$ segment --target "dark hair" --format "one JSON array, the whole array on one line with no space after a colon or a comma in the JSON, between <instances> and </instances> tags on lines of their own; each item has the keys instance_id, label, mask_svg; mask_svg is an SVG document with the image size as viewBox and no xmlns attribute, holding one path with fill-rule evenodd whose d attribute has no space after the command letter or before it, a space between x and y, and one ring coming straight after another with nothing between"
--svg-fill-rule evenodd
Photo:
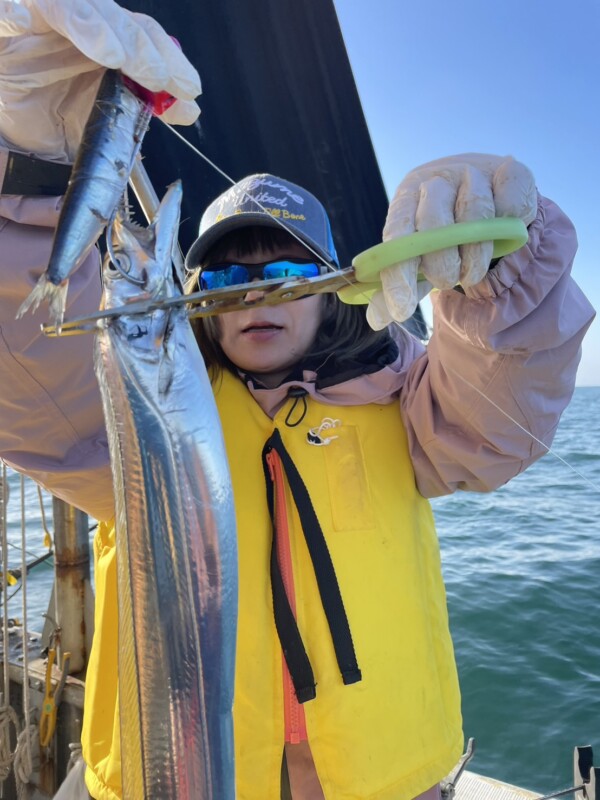
<instances>
[{"instance_id":1,"label":"dark hair","mask_svg":"<svg viewBox=\"0 0 600 800\"><path fill-rule=\"evenodd\" d=\"M312 346L302 361L318 364L333 358L341 370L345 364L360 362L362 357L377 350L391 340L387 330L373 331L367 323L365 311L367 306L346 304L340 301L335 293L323 294L325 305L323 319ZM287 231L264 226L237 228L224 235L208 252L202 264L190 274L186 282L186 292L197 291L199 275L203 267L220 262L233 249L240 258L260 249L271 252L296 240ZM236 373L237 368L225 355L219 344L218 316L192 319L192 326L211 378L213 382L224 368Z\"/></svg>"}]
</instances>

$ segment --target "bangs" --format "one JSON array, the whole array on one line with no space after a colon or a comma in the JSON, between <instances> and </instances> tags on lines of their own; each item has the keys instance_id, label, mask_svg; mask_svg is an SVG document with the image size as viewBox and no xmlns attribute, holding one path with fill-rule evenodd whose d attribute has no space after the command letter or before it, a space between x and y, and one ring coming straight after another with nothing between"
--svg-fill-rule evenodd
<instances>
[{"instance_id":1,"label":"bangs","mask_svg":"<svg viewBox=\"0 0 600 800\"><path fill-rule=\"evenodd\" d=\"M304 243L284 229L265 226L255 226L239 228L231 231L218 240L207 253L200 268L223 261L225 255L233 250L239 258L249 255L258 250L265 250L269 252L273 252L282 247L293 244L299 244L304 247ZM307 249L307 257L314 255Z\"/></svg>"}]
</instances>

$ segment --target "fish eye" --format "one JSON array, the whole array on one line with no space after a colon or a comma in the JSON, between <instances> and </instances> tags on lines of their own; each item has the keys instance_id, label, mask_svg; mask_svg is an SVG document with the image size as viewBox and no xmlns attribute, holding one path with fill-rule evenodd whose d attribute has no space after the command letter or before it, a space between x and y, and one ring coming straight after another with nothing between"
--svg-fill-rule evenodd
<instances>
[{"instance_id":1,"label":"fish eye","mask_svg":"<svg viewBox=\"0 0 600 800\"><path fill-rule=\"evenodd\" d=\"M131 261L128 255L123 252L117 252L113 254L117 263L115 261L110 255L107 255L108 262L107 265L109 271L113 277L125 276L131 270Z\"/></svg>"}]
</instances>

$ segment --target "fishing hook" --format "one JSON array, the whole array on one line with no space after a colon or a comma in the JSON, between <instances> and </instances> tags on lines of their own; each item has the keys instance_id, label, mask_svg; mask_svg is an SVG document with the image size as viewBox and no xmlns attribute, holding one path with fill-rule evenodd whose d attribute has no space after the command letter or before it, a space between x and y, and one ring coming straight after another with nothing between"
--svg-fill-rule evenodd
<instances>
[{"instance_id":1,"label":"fishing hook","mask_svg":"<svg viewBox=\"0 0 600 800\"><path fill-rule=\"evenodd\" d=\"M113 214L106 229L106 244L109 258L111 263L117 272L124 278L131 283L137 286L144 286L146 281L142 278L135 278L128 273L122 265L119 257L115 251L112 242L112 233L114 224L118 211L118 207Z\"/></svg>"}]
</instances>

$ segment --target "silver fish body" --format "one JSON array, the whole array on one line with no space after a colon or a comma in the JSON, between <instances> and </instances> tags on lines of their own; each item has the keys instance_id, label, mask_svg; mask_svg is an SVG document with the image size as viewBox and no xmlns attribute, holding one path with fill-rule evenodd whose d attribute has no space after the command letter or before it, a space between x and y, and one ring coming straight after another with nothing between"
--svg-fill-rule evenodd
<instances>
[{"instance_id":1,"label":"silver fish body","mask_svg":"<svg viewBox=\"0 0 600 800\"><path fill-rule=\"evenodd\" d=\"M125 86L119 73L113 70L107 70L102 80L91 112L86 124L58 221L48 266L31 293L19 310L19 317L31 307L35 310L44 299L49 302L51 316L56 323L63 320L68 278L81 264L107 225L123 195L138 150L151 116L145 104Z\"/></svg>"},{"instance_id":2,"label":"silver fish body","mask_svg":"<svg viewBox=\"0 0 600 800\"><path fill-rule=\"evenodd\" d=\"M168 800L231 800L235 797L232 715L237 605L237 558L234 504L220 424L208 376L183 307L113 320L97 336L95 361L104 404L115 487L119 618L119 680L123 797ZM136 286L105 262L103 304L109 308L146 297L165 298L179 291L174 284L170 253L179 218L180 184L171 185L151 226L147 230L116 219L114 226L113 244L122 268L145 285Z\"/></svg>"}]
</instances>

